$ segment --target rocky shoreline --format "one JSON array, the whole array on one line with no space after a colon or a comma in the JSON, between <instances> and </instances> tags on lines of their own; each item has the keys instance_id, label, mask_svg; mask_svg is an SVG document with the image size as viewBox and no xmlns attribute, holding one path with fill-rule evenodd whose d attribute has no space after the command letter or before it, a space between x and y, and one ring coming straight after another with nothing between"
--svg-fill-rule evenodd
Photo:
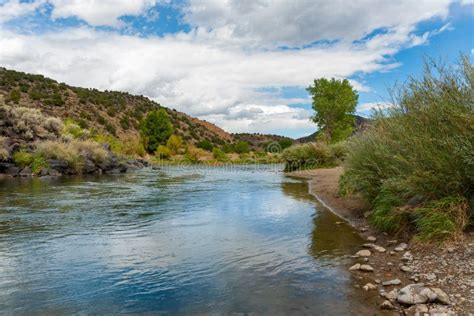
<instances>
[{"instance_id":1,"label":"rocky shoreline","mask_svg":"<svg viewBox=\"0 0 474 316\"><path fill-rule=\"evenodd\" d=\"M38 177L49 176L76 175L79 173L65 161L49 159L47 161L47 167L43 168L38 173L33 173L31 167L27 166L23 168L18 167L11 161L0 161L0 178L17 177L23 177L40 176ZM99 163L95 163L91 160L86 159L83 164L80 174L112 174L124 173L128 171L138 170L150 166L149 161L142 159L134 159L122 161L112 154L111 153L106 161Z\"/></svg>"},{"instance_id":2,"label":"rocky shoreline","mask_svg":"<svg viewBox=\"0 0 474 316\"><path fill-rule=\"evenodd\" d=\"M385 233L376 232L367 222L367 206L357 197L343 198L338 195L338 180L343 168L339 168L310 170L293 172L288 176L306 179L309 185L309 190L321 203L347 221L335 223L341 225L350 225L356 228L362 237L367 241L356 254L352 256L354 261L348 269L357 281L355 286L362 291L375 291L374 299L376 304L380 306L380 313L391 315L474 315L474 232L466 233L459 241L438 245L418 243L407 236L392 237Z\"/></svg>"}]
</instances>

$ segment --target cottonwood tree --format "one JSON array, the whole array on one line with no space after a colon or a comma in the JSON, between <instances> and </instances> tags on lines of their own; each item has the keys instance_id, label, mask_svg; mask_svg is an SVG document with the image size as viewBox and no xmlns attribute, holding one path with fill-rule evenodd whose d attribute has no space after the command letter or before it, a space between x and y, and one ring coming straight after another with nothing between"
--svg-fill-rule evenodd
<instances>
[{"instance_id":1,"label":"cottonwood tree","mask_svg":"<svg viewBox=\"0 0 474 316\"><path fill-rule=\"evenodd\" d=\"M170 120L168 115L164 109L151 111L142 122L140 127L140 131L143 142L146 149L150 153L154 153L157 149L159 145L165 144L173 132L173 127Z\"/></svg>"},{"instance_id":2,"label":"cottonwood tree","mask_svg":"<svg viewBox=\"0 0 474 316\"><path fill-rule=\"evenodd\" d=\"M314 80L313 84L306 89L312 96L312 106L316 113L311 118L318 126L320 130L318 138L329 143L334 143L343 140L351 135L355 121L354 114L358 100L358 93L351 85L347 79L339 80L333 78L329 80L325 78Z\"/></svg>"}]
</instances>

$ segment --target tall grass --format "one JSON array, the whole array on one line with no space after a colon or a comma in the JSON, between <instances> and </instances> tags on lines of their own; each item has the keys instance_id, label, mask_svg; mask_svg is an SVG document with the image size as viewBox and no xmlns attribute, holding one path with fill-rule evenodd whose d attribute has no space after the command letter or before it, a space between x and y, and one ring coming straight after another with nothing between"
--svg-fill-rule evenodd
<instances>
[{"instance_id":1,"label":"tall grass","mask_svg":"<svg viewBox=\"0 0 474 316\"><path fill-rule=\"evenodd\" d=\"M415 230L421 239L444 239L458 235L468 224L468 218L472 217L474 196L474 73L472 65L465 56L457 66L450 66L427 62L422 79L411 78L404 86L399 88L394 100L394 107L386 111L376 113L374 122L365 133L353 138L348 146L349 150L345 165L345 172L340 182L340 189L344 192L359 192L370 202L373 208L371 219L376 226L387 231Z\"/></svg>"}]
</instances>

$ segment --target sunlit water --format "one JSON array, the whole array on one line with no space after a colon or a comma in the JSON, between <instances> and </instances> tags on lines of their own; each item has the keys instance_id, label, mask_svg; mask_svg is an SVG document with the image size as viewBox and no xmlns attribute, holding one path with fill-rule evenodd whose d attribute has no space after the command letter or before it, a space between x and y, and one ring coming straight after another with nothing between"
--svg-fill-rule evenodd
<instances>
[{"instance_id":1,"label":"sunlit water","mask_svg":"<svg viewBox=\"0 0 474 316\"><path fill-rule=\"evenodd\" d=\"M168 314L222 314L245 313L276 315L283 314L336 315L366 313L371 310L367 295L354 288L355 281L347 271L348 255L356 251L362 242L350 226L334 224L340 219L316 203L308 193L306 184L286 177L274 167L248 166L231 169L167 168L157 171L149 169L124 175L92 177L13 179L0 180L0 310L6 313L31 314L94 314L137 313Z\"/></svg>"}]
</instances>

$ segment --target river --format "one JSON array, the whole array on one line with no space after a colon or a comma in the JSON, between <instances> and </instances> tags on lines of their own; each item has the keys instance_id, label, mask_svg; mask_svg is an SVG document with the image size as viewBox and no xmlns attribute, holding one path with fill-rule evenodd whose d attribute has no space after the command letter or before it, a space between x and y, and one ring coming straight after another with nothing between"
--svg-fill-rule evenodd
<instances>
[{"instance_id":1,"label":"river","mask_svg":"<svg viewBox=\"0 0 474 316\"><path fill-rule=\"evenodd\" d=\"M160 170L145 169L129 174L91 177L21 178L0 180L0 311L12 314L137 314L149 312L155 314L227 314L240 313L274 315L302 314L315 315L371 314L369 295L353 286L358 282L347 270L351 254L358 250L363 241L349 225L335 223L341 220L314 200L304 182L286 177L280 172L281 166L189 167L167 167Z\"/></svg>"}]
</instances>

